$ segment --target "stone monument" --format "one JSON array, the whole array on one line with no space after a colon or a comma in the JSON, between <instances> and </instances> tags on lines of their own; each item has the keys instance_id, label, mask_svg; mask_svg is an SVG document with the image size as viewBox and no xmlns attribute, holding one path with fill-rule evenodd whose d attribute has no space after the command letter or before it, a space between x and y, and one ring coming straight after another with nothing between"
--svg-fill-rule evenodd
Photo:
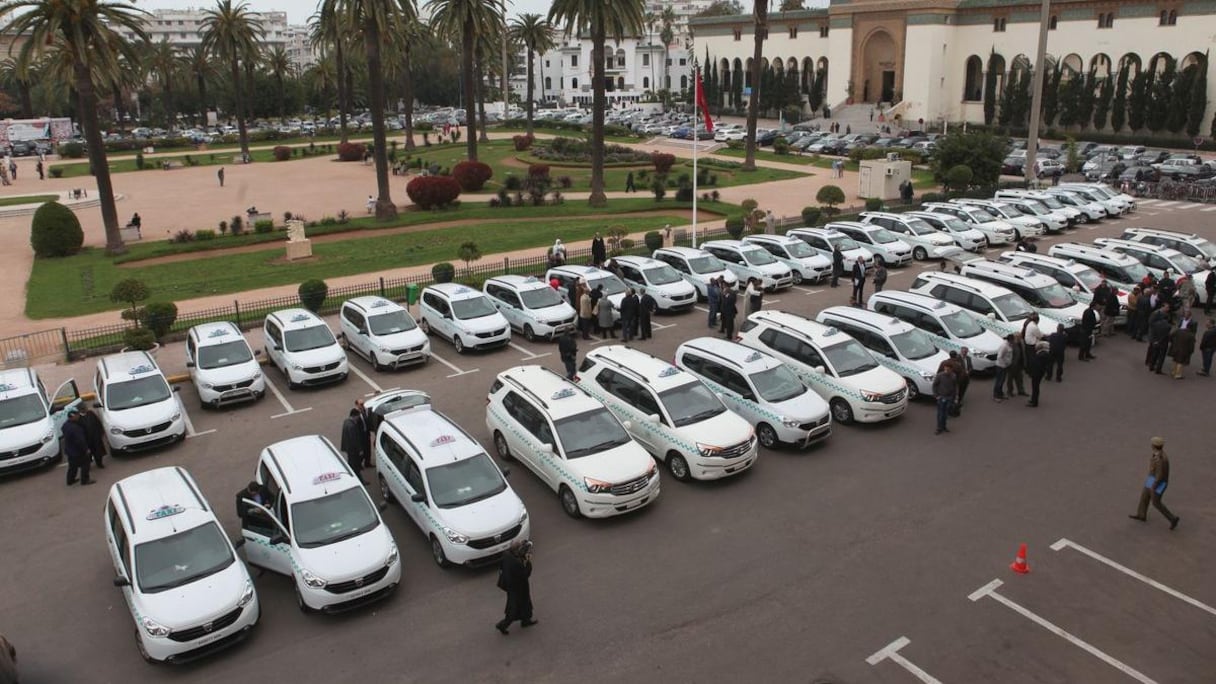
<instances>
[{"instance_id":1,"label":"stone monument","mask_svg":"<svg viewBox=\"0 0 1216 684\"><path fill-rule=\"evenodd\" d=\"M306 237L305 226L304 222L300 220L292 220L287 222L287 227L288 239L286 249L286 260L291 261L312 257L311 241Z\"/></svg>"}]
</instances>

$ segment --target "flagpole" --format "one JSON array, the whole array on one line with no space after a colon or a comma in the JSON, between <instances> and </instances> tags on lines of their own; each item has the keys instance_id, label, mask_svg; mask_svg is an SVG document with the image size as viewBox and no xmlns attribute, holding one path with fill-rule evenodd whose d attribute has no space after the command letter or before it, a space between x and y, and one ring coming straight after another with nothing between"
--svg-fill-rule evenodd
<instances>
[{"instance_id":1,"label":"flagpole","mask_svg":"<svg viewBox=\"0 0 1216 684\"><path fill-rule=\"evenodd\" d=\"M693 55L694 75L693 83L694 89L694 108L693 143L692 216L692 247L697 248L697 213L698 191L698 169L697 165L699 141L696 129L697 109L699 101L698 91L700 87L699 70L696 60L694 47Z\"/></svg>"}]
</instances>

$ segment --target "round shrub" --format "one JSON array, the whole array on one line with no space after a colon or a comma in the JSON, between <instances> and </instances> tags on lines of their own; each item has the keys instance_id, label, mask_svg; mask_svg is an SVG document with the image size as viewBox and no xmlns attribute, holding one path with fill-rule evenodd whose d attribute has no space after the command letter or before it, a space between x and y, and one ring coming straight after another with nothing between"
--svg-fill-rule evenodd
<instances>
[{"instance_id":1,"label":"round shrub","mask_svg":"<svg viewBox=\"0 0 1216 684\"><path fill-rule=\"evenodd\" d=\"M286 161L290 159L292 155L292 148L285 146L275 146L273 149L273 156L276 161Z\"/></svg>"},{"instance_id":2,"label":"round shrub","mask_svg":"<svg viewBox=\"0 0 1216 684\"><path fill-rule=\"evenodd\" d=\"M176 320L179 311L173 302L153 302L146 305L143 309L143 325L151 331L157 339L162 338L169 332Z\"/></svg>"},{"instance_id":3,"label":"round shrub","mask_svg":"<svg viewBox=\"0 0 1216 684\"><path fill-rule=\"evenodd\" d=\"M664 174L669 172L674 165L676 158L674 154L666 153L660 153L656 152L651 155L651 160L654 165L656 173Z\"/></svg>"},{"instance_id":4,"label":"round shrub","mask_svg":"<svg viewBox=\"0 0 1216 684\"><path fill-rule=\"evenodd\" d=\"M946 200L947 198L943 195L939 193L926 193L921 196L921 203L941 202Z\"/></svg>"},{"instance_id":5,"label":"round shrub","mask_svg":"<svg viewBox=\"0 0 1216 684\"><path fill-rule=\"evenodd\" d=\"M77 159L82 158L85 152L84 147L81 143L70 141L61 143L58 145L58 152L61 157Z\"/></svg>"},{"instance_id":6,"label":"round shrub","mask_svg":"<svg viewBox=\"0 0 1216 684\"><path fill-rule=\"evenodd\" d=\"M813 226L818 222L821 215L821 210L817 207L812 207L808 206L803 208L801 212L802 218L805 226Z\"/></svg>"},{"instance_id":7,"label":"round shrub","mask_svg":"<svg viewBox=\"0 0 1216 684\"><path fill-rule=\"evenodd\" d=\"M123 334L123 342L125 347L134 350L152 350L156 345L156 338L154 333L147 328L139 327L135 327L126 329Z\"/></svg>"},{"instance_id":8,"label":"round shrub","mask_svg":"<svg viewBox=\"0 0 1216 684\"><path fill-rule=\"evenodd\" d=\"M43 258L69 256L79 251L83 243L83 233L79 220L73 212L63 205L56 202L47 202L38 208L33 216L31 227L31 245L37 257Z\"/></svg>"},{"instance_id":9,"label":"round shrub","mask_svg":"<svg viewBox=\"0 0 1216 684\"><path fill-rule=\"evenodd\" d=\"M316 279L312 279L303 282L299 287L298 294L301 304L307 309L315 313L319 311L328 295L328 285L322 280Z\"/></svg>"},{"instance_id":10,"label":"round shrub","mask_svg":"<svg viewBox=\"0 0 1216 684\"><path fill-rule=\"evenodd\" d=\"M493 170L491 166L483 162L475 161L461 161L453 167L452 175L457 181L463 191L472 192L480 191L488 180L493 176Z\"/></svg>"},{"instance_id":11,"label":"round shrub","mask_svg":"<svg viewBox=\"0 0 1216 684\"><path fill-rule=\"evenodd\" d=\"M725 224L725 228L732 239L741 239L745 226L745 219L741 216L731 216L726 219Z\"/></svg>"},{"instance_id":12,"label":"round shrub","mask_svg":"<svg viewBox=\"0 0 1216 684\"><path fill-rule=\"evenodd\" d=\"M263 234L273 232L274 228L273 220L263 219L255 222L254 225L254 230L256 233Z\"/></svg>"},{"instance_id":13,"label":"round shrub","mask_svg":"<svg viewBox=\"0 0 1216 684\"><path fill-rule=\"evenodd\" d=\"M456 271L455 267L450 263L444 262L434 264L431 271L434 282L439 283L449 283L453 281Z\"/></svg>"},{"instance_id":14,"label":"round shrub","mask_svg":"<svg viewBox=\"0 0 1216 684\"><path fill-rule=\"evenodd\" d=\"M648 251L652 252L661 248L662 248L664 240L663 234L657 231L649 231L644 236L644 242Z\"/></svg>"},{"instance_id":15,"label":"round shrub","mask_svg":"<svg viewBox=\"0 0 1216 684\"><path fill-rule=\"evenodd\" d=\"M550 177L550 167L546 164L530 164L528 171L529 178L533 180L541 180L548 181Z\"/></svg>"},{"instance_id":16,"label":"round shrub","mask_svg":"<svg viewBox=\"0 0 1216 684\"><path fill-rule=\"evenodd\" d=\"M621 250L625 250L632 249L635 245L635 240L628 238L622 238L620 241L619 246Z\"/></svg>"},{"instance_id":17,"label":"round shrub","mask_svg":"<svg viewBox=\"0 0 1216 684\"><path fill-rule=\"evenodd\" d=\"M449 176L419 176L414 178L407 184L406 191L411 200L422 209L442 208L451 204L460 196L461 186L457 180Z\"/></svg>"},{"instance_id":18,"label":"round shrub","mask_svg":"<svg viewBox=\"0 0 1216 684\"><path fill-rule=\"evenodd\" d=\"M535 140L535 136L528 134L523 135L515 135L512 139L515 151L525 151L531 148Z\"/></svg>"},{"instance_id":19,"label":"round shrub","mask_svg":"<svg viewBox=\"0 0 1216 684\"><path fill-rule=\"evenodd\" d=\"M347 142L338 144L337 150L339 161L347 162L358 161L362 161L366 151L366 145L359 143L353 143Z\"/></svg>"},{"instance_id":20,"label":"round shrub","mask_svg":"<svg viewBox=\"0 0 1216 684\"><path fill-rule=\"evenodd\" d=\"M200 229L194 233L194 239L201 241L213 240L217 237L216 231L209 229Z\"/></svg>"},{"instance_id":21,"label":"round shrub","mask_svg":"<svg viewBox=\"0 0 1216 684\"><path fill-rule=\"evenodd\" d=\"M882 199L877 197L870 197L865 200L865 211L872 212L880 211L883 209L884 203Z\"/></svg>"},{"instance_id":22,"label":"round shrub","mask_svg":"<svg viewBox=\"0 0 1216 684\"><path fill-rule=\"evenodd\" d=\"M945 175L944 180L948 189L958 191L966 190L970 185L974 176L973 170L968 166L963 164L959 164L948 169Z\"/></svg>"},{"instance_id":23,"label":"round shrub","mask_svg":"<svg viewBox=\"0 0 1216 684\"><path fill-rule=\"evenodd\" d=\"M741 207L746 213L750 213L758 208L758 202L754 199L749 198L745 199L741 202Z\"/></svg>"}]
</instances>

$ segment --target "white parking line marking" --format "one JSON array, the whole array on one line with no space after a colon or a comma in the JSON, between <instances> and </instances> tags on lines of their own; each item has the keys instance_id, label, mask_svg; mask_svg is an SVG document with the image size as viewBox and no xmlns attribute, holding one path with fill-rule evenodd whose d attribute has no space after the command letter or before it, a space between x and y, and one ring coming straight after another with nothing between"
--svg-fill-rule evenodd
<instances>
[{"instance_id":1,"label":"white parking line marking","mask_svg":"<svg viewBox=\"0 0 1216 684\"><path fill-rule=\"evenodd\" d=\"M885 660L890 660L906 670L921 681L927 684L941 684L940 680L932 676L898 653L904 647L911 643L908 638L901 636L866 659L867 664L874 666Z\"/></svg>"},{"instance_id":2,"label":"white parking line marking","mask_svg":"<svg viewBox=\"0 0 1216 684\"><path fill-rule=\"evenodd\" d=\"M1177 207L1180 209L1193 209L1204 205L1200 203L1193 203L1189 202Z\"/></svg>"},{"instance_id":3,"label":"white parking line marking","mask_svg":"<svg viewBox=\"0 0 1216 684\"><path fill-rule=\"evenodd\" d=\"M820 291L818 290L812 290L799 286L791 286L791 290L796 290L802 292L806 294L813 294Z\"/></svg>"},{"instance_id":4,"label":"white parking line marking","mask_svg":"<svg viewBox=\"0 0 1216 684\"><path fill-rule=\"evenodd\" d=\"M524 360L531 360L552 355L551 352L536 354L527 349L520 346L510 341L508 345L512 348L524 354L525 354Z\"/></svg>"},{"instance_id":5,"label":"white parking line marking","mask_svg":"<svg viewBox=\"0 0 1216 684\"><path fill-rule=\"evenodd\" d=\"M768 300L763 303L766 305L770 306L778 303L782 300L776 299L772 299L774 300Z\"/></svg>"},{"instance_id":6,"label":"white parking line marking","mask_svg":"<svg viewBox=\"0 0 1216 684\"><path fill-rule=\"evenodd\" d=\"M178 400L179 406L186 428L186 437L191 438L213 433L215 432L215 429L208 430L203 432L196 432L188 413L183 403L178 394Z\"/></svg>"},{"instance_id":7,"label":"white parking line marking","mask_svg":"<svg viewBox=\"0 0 1216 684\"><path fill-rule=\"evenodd\" d=\"M1165 201L1157 204L1155 208L1162 208L1173 207L1180 204L1180 202L1174 201Z\"/></svg>"},{"instance_id":8,"label":"white parking line marking","mask_svg":"<svg viewBox=\"0 0 1216 684\"><path fill-rule=\"evenodd\" d=\"M271 419L274 419L303 412L310 411L312 407L307 407L299 410L295 409L286 399L277 387L268 377L264 377L267 388L276 398L285 409L284 413L273 415Z\"/></svg>"},{"instance_id":9,"label":"white parking line marking","mask_svg":"<svg viewBox=\"0 0 1216 684\"><path fill-rule=\"evenodd\" d=\"M1202 602L1147 577L1096 552L1065 538L1062 538L1050 546L1051 550L1058 551L1066 547L1070 547L1116 570L1142 582L1156 589L1194 606L1216 617L1216 609Z\"/></svg>"},{"instance_id":10,"label":"white parking line marking","mask_svg":"<svg viewBox=\"0 0 1216 684\"><path fill-rule=\"evenodd\" d=\"M1150 205L1159 203L1162 200L1154 199L1137 199L1138 204L1143 205Z\"/></svg>"},{"instance_id":11,"label":"white parking line marking","mask_svg":"<svg viewBox=\"0 0 1216 684\"><path fill-rule=\"evenodd\" d=\"M1150 678L1126 664L1112 657L1085 641L1079 638L1013 601L997 593L996 589L1004 584L999 578L994 580L967 596L973 602L985 597L989 597L995 600L1054 634L1066 640L1128 676L1144 684L1156 684L1155 680Z\"/></svg>"},{"instance_id":12,"label":"white parking line marking","mask_svg":"<svg viewBox=\"0 0 1216 684\"><path fill-rule=\"evenodd\" d=\"M381 392L384 390L373 379L360 370L353 364L348 364L348 369L365 382L372 387L375 392Z\"/></svg>"},{"instance_id":13,"label":"white parking line marking","mask_svg":"<svg viewBox=\"0 0 1216 684\"><path fill-rule=\"evenodd\" d=\"M438 361L453 371L453 373L446 376L446 377L451 378L471 373L478 372L479 369L474 369L466 371L456 366L432 351L432 358Z\"/></svg>"},{"instance_id":14,"label":"white parking line marking","mask_svg":"<svg viewBox=\"0 0 1216 684\"><path fill-rule=\"evenodd\" d=\"M678 326L678 323L666 324L660 324L652 322L651 327L655 330L662 330Z\"/></svg>"},{"instance_id":15,"label":"white parking line marking","mask_svg":"<svg viewBox=\"0 0 1216 684\"><path fill-rule=\"evenodd\" d=\"M1200 210L1200 212L1205 212L1203 213L1216 211L1216 206L1211 206L1213 207L1208 207Z\"/></svg>"},{"instance_id":16,"label":"white parking line marking","mask_svg":"<svg viewBox=\"0 0 1216 684\"><path fill-rule=\"evenodd\" d=\"M710 312L707 308L697 305L693 307L698 310L708 314Z\"/></svg>"}]
</instances>

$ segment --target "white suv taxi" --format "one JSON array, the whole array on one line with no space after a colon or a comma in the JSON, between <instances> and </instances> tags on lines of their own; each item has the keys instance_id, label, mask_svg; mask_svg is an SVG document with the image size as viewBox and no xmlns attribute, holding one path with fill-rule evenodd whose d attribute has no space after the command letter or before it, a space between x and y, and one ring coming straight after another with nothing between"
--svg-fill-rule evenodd
<instances>
[{"instance_id":1,"label":"white suv taxi","mask_svg":"<svg viewBox=\"0 0 1216 684\"><path fill-rule=\"evenodd\" d=\"M571 297L580 281L585 283L590 290L595 290L598 286L603 286L603 295L608 297L613 305L613 321L619 320L620 307L626 292L626 285L612 272L592 266L565 265L548 269L544 280L548 282L556 280L558 284L558 292L577 310L577 301Z\"/></svg>"},{"instance_id":2,"label":"white suv taxi","mask_svg":"<svg viewBox=\"0 0 1216 684\"><path fill-rule=\"evenodd\" d=\"M981 326L969 312L957 306L926 295L903 291L885 290L872 294L867 304L870 310L907 322L929 335L937 347L944 350L961 352L963 347L967 348L975 371L983 372L994 369L1002 338Z\"/></svg>"},{"instance_id":3,"label":"white suv taxi","mask_svg":"<svg viewBox=\"0 0 1216 684\"><path fill-rule=\"evenodd\" d=\"M184 662L209 654L242 640L259 621L260 607L249 573L238 557L215 514L189 474L178 465L145 471L120 480L109 490L104 513L105 537L116 574L114 585L120 588L136 626L136 643L141 655L150 662Z\"/></svg>"},{"instance_id":4,"label":"white suv taxi","mask_svg":"<svg viewBox=\"0 0 1216 684\"><path fill-rule=\"evenodd\" d=\"M302 386L345 381L349 371L347 356L327 324L315 314L302 308L280 310L272 313L264 319L264 348L270 363L278 368L286 378L290 389Z\"/></svg>"},{"instance_id":5,"label":"white suv taxi","mask_svg":"<svg viewBox=\"0 0 1216 684\"><path fill-rule=\"evenodd\" d=\"M1036 311L1019 295L1004 287L987 282L951 273L926 271L916 277L909 291L927 296L953 304L968 311L980 325L1003 338L1011 334L1020 333L1025 320Z\"/></svg>"},{"instance_id":6,"label":"white suv taxi","mask_svg":"<svg viewBox=\"0 0 1216 684\"><path fill-rule=\"evenodd\" d=\"M702 244L702 248L722 260L741 282L745 284L748 278L758 278L765 290L785 289L793 284L794 278L790 268L780 262L763 247L736 240L723 239L708 241Z\"/></svg>"},{"instance_id":7,"label":"white suv taxi","mask_svg":"<svg viewBox=\"0 0 1216 684\"><path fill-rule=\"evenodd\" d=\"M59 387L53 397L48 397L44 386L34 369L19 368L0 371L0 474L35 468L59 459L61 454L59 439L63 423L67 420L68 410L76 407L81 402L75 381L69 380Z\"/></svg>"},{"instance_id":8,"label":"white suv taxi","mask_svg":"<svg viewBox=\"0 0 1216 684\"><path fill-rule=\"evenodd\" d=\"M1174 249L1211 267L1216 268L1216 244L1209 240L1192 233L1184 233L1173 231L1148 228L1128 228L1120 235L1120 239L1137 242L1142 242L1153 245Z\"/></svg>"},{"instance_id":9,"label":"white suv taxi","mask_svg":"<svg viewBox=\"0 0 1216 684\"><path fill-rule=\"evenodd\" d=\"M99 417L105 430L110 450L115 453L153 448L185 439L186 427L179 399L153 358L147 352L137 351L108 355L99 360L94 378L94 389Z\"/></svg>"},{"instance_id":10,"label":"white suv taxi","mask_svg":"<svg viewBox=\"0 0 1216 684\"><path fill-rule=\"evenodd\" d=\"M682 278L681 274L665 262L644 256L622 256L614 258L625 282L635 290L639 297L644 293L649 293L655 300L658 310L667 312L691 309L697 300L697 290Z\"/></svg>"},{"instance_id":11,"label":"white suv taxi","mask_svg":"<svg viewBox=\"0 0 1216 684\"><path fill-rule=\"evenodd\" d=\"M550 370L537 366L523 366L509 369L497 375L488 395L486 421L500 458L519 460L557 494L563 510L572 517L602 518L637 510L654 501L660 493L660 479L654 460L633 438L612 412L582 389Z\"/></svg>"},{"instance_id":12,"label":"white suv taxi","mask_svg":"<svg viewBox=\"0 0 1216 684\"><path fill-rule=\"evenodd\" d=\"M770 448L783 444L805 447L826 439L832 432L828 405L819 395L812 391L782 362L763 352L718 338L700 337L683 343L676 351L675 361L678 366L698 377L717 393L730 408L755 426L760 445Z\"/></svg>"},{"instance_id":13,"label":"white suv taxi","mask_svg":"<svg viewBox=\"0 0 1216 684\"><path fill-rule=\"evenodd\" d=\"M351 350L368 361L377 370L397 369L404 366L427 363L431 357L430 343L406 308L386 298L377 296L362 296L343 301L339 314L340 338L347 350Z\"/></svg>"},{"instance_id":14,"label":"white suv taxi","mask_svg":"<svg viewBox=\"0 0 1216 684\"><path fill-rule=\"evenodd\" d=\"M863 212L859 217L866 224L880 227L910 247L910 257L920 261L943 258L954 245L954 238L940 232L927 222L917 217L904 214L881 212ZM848 231L842 231L857 239L857 235Z\"/></svg>"},{"instance_id":15,"label":"white suv taxi","mask_svg":"<svg viewBox=\"0 0 1216 684\"><path fill-rule=\"evenodd\" d=\"M223 405L245 401L255 401L265 396L266 384L258 360L238 327L230 322L198 324L189 330L186 345L186 365L203 407L217 408Z\"/></svg>"},{"instance_id":16,"label":"white suv taxi","mask_svg":"<svg viewBox=\"0 0 1216 684\"><path fill-rule=\"evenodd\" d=\"M876 261L880 261L886 266L902 266L913 262L913 247L899 235L874 222L868 223L849 221L836 221L827 224L824 228L845 234L860 244L873 255Z\"/></svg>"},{"instance_id":17,"label":"white suv taxi","mask_svg":"<svg viewBox=\"0 0 1216 684\"><path fill-rule=\"evenodd\" d=\"M433 560L442 568L454 564L472 566L495 562L516 538L530 538L528 515L523 503L506 481L504 475L479 443L458 425L432 407L426 394L410 390L382 393L367 403L372 411L381 401L394 401L394 394L420 395L410 408L390 413L380 422L375 439L374 453L381 496L385 502L396 501L428 540Z\"/></svg>"},{"instance_id":18,"label":"white suv taxi","mask_svg":"<svg viewBox=\"0 0 1216 684\"><path fill-rule=\"evenodd\" d=\"M849 335L798 315L779 311L763 310L751 315L741 326L740 337L741 344L769 353L788 364L791 369L829 404L833 420L842 424L857 422L877 422L892 419L903 414L907 406L907 390L904 380L897 374L879 365L865 348Z\"/></svg>"},{"instance_id":19,"label":"white suv taxi","mask_svg":"<svg viewBox=\"0 0 1216 684\"><path fill-rule=\"evenodd\" d=\"M661 248L653 252L652 258L665 262L681 274L684 280L696 289L698 297L703 300L707 298L709 280L722 277L730 288L737 287L738 280L720 259L706 251L697 248L672 246Z\"/></svg>"},{"instance_id":20,"label":"white suv taxi","mask_svg":"<svg viewBox=\"0 0 1216 684\"><path fill-rule=\"evenodd\" d=\"M577 381L590 394L601 401L624 422L626 430L653 455L666 463L673 476L682 481L718 479L741 473L751 467L757 459L758 449L753 427L744 419L731 411L696 376L653 356L625 346L614 345L592 349L585 357Z\"/></svg>"},{"instance_id":21,"label":"white suv taxi","mask_svg":"<svg viewBox=\"0 0 1216 684\"><path fill-rule=\"evenodd\" d=\"M804 282L819 282L831 276L832 266L831 259L820 254L814 250L805 242L797 238L784 235L765 235L748 235L742 239L744 243L757 245L765 249L779 262L790 269L794 278L794 284L800 284Z\"/></svg>"},{"instance_id":22,"label":"white suv taxi","mask_svg":"<svg viewBox=\"0 0 1216 684\"><path fill-rule=\"evenodd\" d=\"M825 325L835 327L848 334L862 344L880 364L903 377L908 390L908 401L914 400L923 395L932 397L932 384L940 363L948 359L948 354L940 350L929 336L914 326L898 319L855 307L835 306L822 309L815 319Z\"/></svg>"},{"instance_id":23,"label":"white suv taxi","mask_svg":"<svg viewBox=\"0 0 1216 684\"><path fill-rule=\"evenodd\" d=\"M529 341L540 339L554 340L561 334L575 327L577 314L574 308L553 288L536 278L517 275L503 275L487 279L483 285L483 290L511 326L512 330L520 332Z\"/></svg>"},{"instance_id":24,"label":"white suv taxi","mask_svg":"<svg viewBox=\"0 0 1216 684\"><path fill-rule=\"evenodd\" d=\"M263 503L247 498L244 492L238 495L237 511L241 526L246 560L253 565L293 578L298 607L303 611L340 612L389 596L402 579L398 548L368 494L337 449L322 435L294 437L268 446L261 452L254 480L261 488Z\"/></svg>"},{"instance_id":25,"label":"white suv taxi","mask_svg":"<svg viewBox=\"0 0 1216 684\"><path fill-rule=\"evenodd\" d=\"M826 258L832 261L835 248L839 248L843 257L846 275L859 257L867 269L871 268L873 253L864 245L860 244L852 238L836 230L825 228L796 228L789 231L787 235L804 241L815 251Z\"/></svg>"},{"instance_id":26,"label":"white suv taxi","mask_svg":"<svg viewBox=\"0 0 1216 684\"><path fill-rule=\"evenodd\" d=\"M491 300L482 292L463 285L452 283L442 283L427 287L422 292L420 303L420 325L425 333L434 334L451 341L457 353L463 353L467 349L488 349L507 345L511 339L510 325Z\"/></svg>"}]
</instances>

